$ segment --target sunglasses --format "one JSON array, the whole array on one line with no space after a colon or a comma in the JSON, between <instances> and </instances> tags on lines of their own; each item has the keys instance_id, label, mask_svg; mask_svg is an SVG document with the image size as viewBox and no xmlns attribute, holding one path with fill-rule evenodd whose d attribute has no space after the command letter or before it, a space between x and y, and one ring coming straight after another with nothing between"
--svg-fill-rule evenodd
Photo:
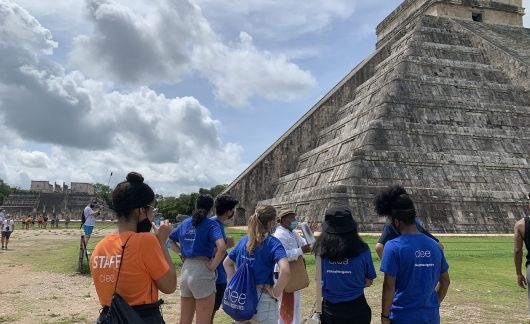
<instances>
[{"instance_id":1,"label":"sunglasses","mask_svg":"<svg viewBox=\"0 0 530 324\"><path fill-rule=\"evenodd\" d=\"M147 207L149 207L153 209L153 213L156 213L158 211L158 207L157 209L156 207L151 205L147 205Z\"/></svg>"}]
</instances>

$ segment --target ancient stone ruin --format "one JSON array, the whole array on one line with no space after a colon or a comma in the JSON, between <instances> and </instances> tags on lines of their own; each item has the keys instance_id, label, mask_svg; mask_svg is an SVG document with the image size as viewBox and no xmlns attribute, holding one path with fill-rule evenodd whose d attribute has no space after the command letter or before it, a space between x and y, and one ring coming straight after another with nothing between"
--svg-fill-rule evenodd
<instances>
[{"instance_id":1,"label":"ancient stone ruin","mask_svg":"<svg viewBox=\"0 0 530 324\"><path fill-rule=\"evenodd\" d=\"M226 191L242 200L236 216L236 224L244 224L258 203L293 208L307 221L318 224L326 207L337 204L351 205L362 231L379 231L385 219L376 216L371 203L374 193L384 186L399 183L408 188L416 202L419 216L430 230L441 232L512 232L514 223L528 211L526 195L530 190L530 29L522 28L522 0L406 0L377 27L378 42L375 52L356 67L229 186Z\"/></svg>"}]
</instances>

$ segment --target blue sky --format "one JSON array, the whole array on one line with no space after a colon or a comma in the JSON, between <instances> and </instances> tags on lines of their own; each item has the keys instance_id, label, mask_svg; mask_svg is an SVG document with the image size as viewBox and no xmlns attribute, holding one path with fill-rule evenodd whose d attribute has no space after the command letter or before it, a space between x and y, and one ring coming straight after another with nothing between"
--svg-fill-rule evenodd
<instances>
[{"instance_id":1,"label":"blue sky","mask_svg":"<svg viewBox=\"0 0 530 324\"><path fill-rule=\"evenodd\" d=\"M57 0L52 2L37 0L0 0L0 32L7 36L0 41L0 126L0 178L25 189L31 180L106 182L110 171L114 173L112 184L122 180L130 170L141 171L158 193L176 194L231 181L292 125L354 67L375 49L375 26L402 1L395 0L307 0L302 6L299 1L263 0L233 0L229 2L214 0ZM530 27L530 18L525 18L525 25ZM530 7L530 0L524 0L525 7Z\"/></svg>"}]
</instances>

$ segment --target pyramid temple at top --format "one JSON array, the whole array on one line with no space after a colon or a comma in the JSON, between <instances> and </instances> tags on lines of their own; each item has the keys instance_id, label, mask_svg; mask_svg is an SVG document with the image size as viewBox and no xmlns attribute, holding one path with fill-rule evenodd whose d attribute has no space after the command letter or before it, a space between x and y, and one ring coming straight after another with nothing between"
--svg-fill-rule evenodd
<instances>
[{"instance_id":1,"label":"pyramid temple at top","mask_svg":"<svg viewBox=\"0 0 530 324\"><path fill-rule=\"evenodd\" d=\"M508 232L513 230L514 223L529 211L526 195L530 190L530 31L522 27L523 8L521 0L406 0L378 25L376 50L353 70L235 180L225 191L239 198L241 202L235 218L236 224L245 224L257 204L271 204L277 207L295 209L302 219L317 225L323 220L324 210L329 206L350 205L362 231L379 231L385 221L374 212L372 202L375 193L385 186L398 183L406 187L413 197L419 216L428 229L438 232Z\"/></svg>"}]
</instances>

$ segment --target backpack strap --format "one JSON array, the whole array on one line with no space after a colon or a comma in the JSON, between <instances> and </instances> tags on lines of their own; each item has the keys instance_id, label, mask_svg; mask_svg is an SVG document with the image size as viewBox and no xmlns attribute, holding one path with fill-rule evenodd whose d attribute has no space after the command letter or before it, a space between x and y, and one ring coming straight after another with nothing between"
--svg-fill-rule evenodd
<instances>
[{"instance_id":1,"label":"backpack strap","mask_svg":"<svg viewBox=\"0 0 530 324\"><path fill-rule=\"evenodd\" d=\"M113 294L116 292L118 282L122 264L123 262L123 258L124 250L129 240L133 235L132 233L128 238L125 243L122 247L122 250L120 258L120 263L116 280L116 282Z\"/></svg>"}]
</instances>

